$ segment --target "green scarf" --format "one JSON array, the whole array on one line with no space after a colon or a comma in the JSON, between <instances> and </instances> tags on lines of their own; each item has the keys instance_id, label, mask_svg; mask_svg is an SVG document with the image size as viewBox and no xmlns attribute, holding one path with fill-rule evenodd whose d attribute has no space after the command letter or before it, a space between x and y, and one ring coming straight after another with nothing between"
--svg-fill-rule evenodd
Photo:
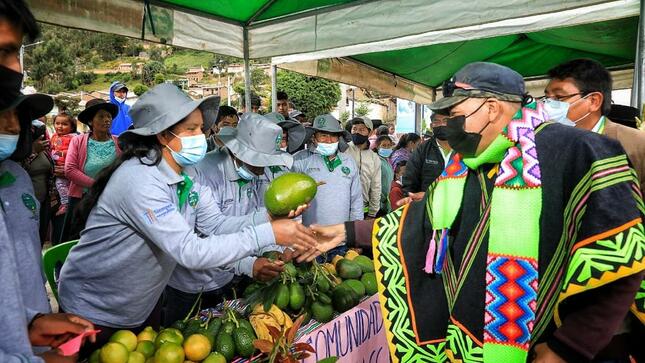
<instances>
[{"instance_id":1,"label":"green scarf","mask_svg":"<svg viewBox=\"0 0 645 363\"><path fill-rule=\"evenodd\" d=\"M491 203L490 232L487 256L486 283L486 304L484 320L484 362L526 361L535 315L538 284L538 251L540 234L539 223L542 207L541 176L535 143L535 128L547 119L540 105L533 103L519 110L505 129L484 152L474 158L462 160L459 154L453 155L444 171L438 179L426 206L433 230L426 257L425 272L441 274L444 266L450 231L461 206L468 169L474 170L487 163L499 163Z\"/></svg>"}]
</instances>

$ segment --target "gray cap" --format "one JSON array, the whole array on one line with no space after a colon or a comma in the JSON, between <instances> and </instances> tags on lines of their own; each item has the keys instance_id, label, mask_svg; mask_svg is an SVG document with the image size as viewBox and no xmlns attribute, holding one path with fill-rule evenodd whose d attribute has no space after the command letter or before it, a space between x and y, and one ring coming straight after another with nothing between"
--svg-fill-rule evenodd
<instances>
[{"instance_id":1,"label":"gray cap","mask_svg":"<svg viewBox=\"0 0 645 363\"><path fill-rule=\"evenodd\" d=\"M277 112L272 112L264 115L267 118L273 121L285 131L286 131L288 136L287 145L287 150L290 154L294 152L304 144L307 134L305 128L302 124L297 121L290 119L285 119L283 115Z\"/></svg>"},{"instance_id":2,"label":"gray cap","mask_svg":"<svg viewBox=\"0 0 645 363\"><path fill-rule=\"evenodd\" d=\"M193 100L176 86L168 83L164 83L154 87L142 95L134 105L130 109L129 114L133 121L133 128L122 133L120 137L128 136L133 134L145 136L156 135L174 125L190 114L192 112L199 107L203 115L205 126L207 122L208 114L214 112L215 118L219 107L220 96L213 96L198 100Z\"/></svg>"},{"instance_id":3,"label":"gray cap","mask_svg":"<svg viewBox=\"0 0 645 363\"><path fill-rule=\"evenodd\" d=\"M282 129L273 122L261 115L254 113L244 113L235 131L229 130L226 135L218 135L227 148L239 159L245 163L250 165L260 167L275 166L279 165L289 168L293 165L293 159L291 155L280 150L280 145L282 137Z\"/></svg>"},{"instance_id":4,"label":"gray cap","mask_svg":"<svg viewBox=\"0 0 645 363\"><path fill-rule=\"evenodd\" d=\"M306 140L310 140L314 133L317 131L325 132L335 134L340 134L338 151L344 152L348 147L348 143L351 139L351 134L341 127L340 121L330 114L326 114L324 115L320 115L315 118L311 127L306 127L307 133Z\"/></svg>"},{"instance_id":5,"label":"gray cap","mask_svg":"<svg viewBox=\"0 0 645 363\"><path fill-rule=\"evenodd\" d=\"M115 92L124 89L125 89L127 93L128 89L125 83L121 82L116 82L113 87L113 91Z\"/></svg>"},{"instance_id":6,"label":"gray cap","mask_svg":"<svg viewBox=\"0 0 645 363\"><path fill-rule=\"evenodd\" d=\"M358 116L360 117L356 117L350 120L350 124L352 125L355 123L363 123L370 131L373 130L373 123L371 119L365 116Z\"/></svg>"},{"instance_id":7,"label":"gray cap","mask_svg":"<svg viewBox=\"0 0 645 363\"><path fill-rule=\"evenodd\" d=\"M294 119L299 116L305 116L304 113L298 110L294 110L289 113L289 117Z\"/></svg>"},{"instance_id":8,"label":"gray cap","mask_svg":"<svg viewBox=\"0 0 645 363\"><path fill-rule=\"evenodd\" d=\"M517 72L507 67L498 64L486 62L475 62L467 65L462 68L449 80L443 83L442 89L444 98L432 103L429 107L432 111L446 109L458 104L469 98L495 98L503 101L516 102L522 102L527 96L525 90L524 78Z\"/></svg>"}]
</instances>

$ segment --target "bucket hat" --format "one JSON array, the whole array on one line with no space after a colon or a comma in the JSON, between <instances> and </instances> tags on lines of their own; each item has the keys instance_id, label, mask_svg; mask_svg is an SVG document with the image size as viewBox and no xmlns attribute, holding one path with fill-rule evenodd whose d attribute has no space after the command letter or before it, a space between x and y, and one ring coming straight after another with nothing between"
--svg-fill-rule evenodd
<instances>
[{"instance_id":1,"label":"bucket hat","mask_svg":"<svg viewBox=\"0 0 645 363\"><path fill-rule=\"evenodd\" d=\"M87 125L90 126L93 118L99 110L103 109L110 113L113 120L118 113L118 106L102 99L95 99L89 100L86 104L85 108L78 116L78 120Z\"/></svg>"},{"instance_id":2,"label":"bucket hat","mask_svg":"<svg viewBox=\"0 0 645 363\"><path fill-rule=\"evenodd\" d=\"M167 83L163 83L154 87L142 95L134 105L130 109L129 114L133 121L133 128L122 133L119 137L127 137L131 135L136 135L149 136L156 135L177 123L199 107L202 111L205 124L207 119L213 119L211 113L217 114L220 100L220 96L213 96L197 100L192 99L175 85Z\"/></svg>"},{"instance_id":3,"label":"bucket hat","mask_svg":"<svg viewBox=\"0 0 645 363\"><path fill-rule=\"evenodd\" d=\"M277 112L273 112L263 115L272 121L273 121L285 131L286 131L288 136L287 145L287 151L290 153L295 152L305 142L307 133L304 126L299 122L292 119L285 119L283 115Z\"/></svg>"},{"instance_id":4,"label":"bucket hat","mask_svg":"<svg viewBox=\"0 0 645 363\"><path fill-rule=\"evenodd\" d=\"M280 150L280 145L282 138L282 129L272 121L261 115L254 113L244 113L241 118L237 128L229 131L225 134L218 135L220 139L233 155L245 163L256 167L283 166L290 168L293 163L293 159L291 155Z\"/></svg>"},{"instance_id":5,"label":"bucket hat","mask_svg":"<svg viewBox=\"0 0 645 363\"><path fill-rule=\"evenodd\" d=\"M311 127L306 128L307 131L306 140L310 140L316 131L320 131L334 134L338 134L340 136L338 150L343 153L350 146L347 144L351 139L351 134L341 127L340 121L330 114L326 114L317 116L314 120Z\"/></svg>"},{"instance_id":6,"label":"bucket hat","mask_svg":"<svg viewBox=\"0 0 645 363\"><path fill-rule=\"evenodd\" d=\"M371 119L365 116L360 116L354 118L349 121L351 125L354 125L354 123L363 123L371 132L374 128L373 123Z\"/></svg>"}]
</instances>

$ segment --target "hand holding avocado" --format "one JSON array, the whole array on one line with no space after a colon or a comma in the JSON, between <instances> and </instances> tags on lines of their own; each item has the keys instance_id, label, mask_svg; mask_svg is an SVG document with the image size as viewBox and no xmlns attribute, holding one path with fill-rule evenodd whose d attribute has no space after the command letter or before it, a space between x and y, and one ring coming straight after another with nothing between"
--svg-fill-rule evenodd
<instances>
[{"instance_id":1,"label":"hand holding avocado","mask_svg":"<svg viewBox=\"0 0 645 363\"><path fill-rule=\"evenodd\" d=\"M258 281L267 282L278 276L284 269L284 263L280 260L271 260L265 257L258 257L254 263L253 268L253 278Z\"/></svg>"}]
</instances>

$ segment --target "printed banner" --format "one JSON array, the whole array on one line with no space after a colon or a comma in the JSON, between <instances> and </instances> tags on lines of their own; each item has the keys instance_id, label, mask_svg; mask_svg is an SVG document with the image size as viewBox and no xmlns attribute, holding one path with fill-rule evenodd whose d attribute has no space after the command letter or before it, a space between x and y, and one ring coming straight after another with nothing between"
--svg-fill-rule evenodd
<instances>
[{"instance_id":1,"label":"printed banner","mask_svg":"<svg viewBox=\"0 0 645 363\"><path fill-rule=\"evenodd\" d=\"M365 300L354 308L340 315L333 320L300 337L298 341L310 344L317 352L302 362L307 363L313 363L328 357L335 356L339 358L337 362L370 363L389 363L389 353L378 295L378 293Z\"/></svg>"}]
</instances>

